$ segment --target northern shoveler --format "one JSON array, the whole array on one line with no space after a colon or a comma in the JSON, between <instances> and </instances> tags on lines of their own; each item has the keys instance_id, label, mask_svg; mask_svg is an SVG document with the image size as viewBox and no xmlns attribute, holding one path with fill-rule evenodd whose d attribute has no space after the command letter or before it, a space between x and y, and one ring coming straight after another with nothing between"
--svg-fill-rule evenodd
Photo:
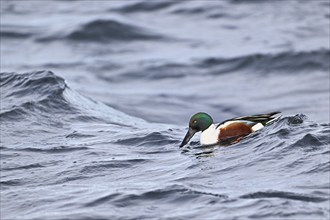
<instances>
[{"instance_id":1,"label":"northern shoveler","mask_svg":"<svg viewBox=\"0 0 330 220\"><path fill-rule=\"evenodd\" d=\"M221 143L236 143L249 134L258 130L280 117L280 112L273 112L265 114L261 114L249 116L238 117L227 120L217 125L213 124L213 120L211 116L206 113L200 112L192 116L189 122L189 129L182 142L180 146L181 148L188 143L195 133L201 131L200 142L203 145L211 145Z\"/></svg>"}]
</instances>

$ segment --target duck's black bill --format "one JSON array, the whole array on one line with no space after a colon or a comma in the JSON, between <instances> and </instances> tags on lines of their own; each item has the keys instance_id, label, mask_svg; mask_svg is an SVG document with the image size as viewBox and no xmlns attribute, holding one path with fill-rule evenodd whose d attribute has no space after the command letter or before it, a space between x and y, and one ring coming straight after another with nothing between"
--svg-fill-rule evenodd
<instances>
[{"instance_id":1,"label":"duck's black bill","mask_svg":"<svg viewBox=\"0 0 330 220\"><path fill-rule=\"evenodd\" d=\"M196 130L189 128L189 129L182 142L180 146L180 148L187 144L194 135L196 132Z\"/></svg>"}]
</instances>

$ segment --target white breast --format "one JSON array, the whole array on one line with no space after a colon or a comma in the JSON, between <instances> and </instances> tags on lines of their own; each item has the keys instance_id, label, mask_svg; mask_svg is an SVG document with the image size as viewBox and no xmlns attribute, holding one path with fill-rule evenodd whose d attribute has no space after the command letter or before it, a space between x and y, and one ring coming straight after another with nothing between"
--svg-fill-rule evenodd
<instances>
[{"instance_id":1,"label":"white breast","mask_svg":"<svg viewBox=\"0 0 330 220\"><path fill-rule=\"evenodd\" d=\"M218 143L218 139L219 131L213 123L210 127L202 132L200 138L200 143L203 145L210 145Z\"/></svg>"}]
</instances>

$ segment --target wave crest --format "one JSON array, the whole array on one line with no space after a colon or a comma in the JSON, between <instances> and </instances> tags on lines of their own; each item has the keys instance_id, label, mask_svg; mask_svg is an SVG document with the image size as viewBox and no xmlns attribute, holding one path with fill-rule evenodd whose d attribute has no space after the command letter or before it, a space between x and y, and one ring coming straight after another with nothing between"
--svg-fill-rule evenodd
<instances>
[{"instance_id":1,"label":"wave crest","mask_svg":"<svg viewBox=\"0 0 330 220\"><path fill-rule=\"evenodd\" d=\"M211 68L214 70L210 71L214 74L224 73L236 71L243 69L251 68L255 71L260 72L260 71L265 72L279 71L292 72L299 72L304 71L315 70L319 69L328 71L330 67L328 60L330 59L330 50L320 49L322 50L311 51L295 52L286 52L275 54L252 54L250 55L232 58L210 58L202 60L197 66L201 68Z\"/></svg>"}]
</instances>

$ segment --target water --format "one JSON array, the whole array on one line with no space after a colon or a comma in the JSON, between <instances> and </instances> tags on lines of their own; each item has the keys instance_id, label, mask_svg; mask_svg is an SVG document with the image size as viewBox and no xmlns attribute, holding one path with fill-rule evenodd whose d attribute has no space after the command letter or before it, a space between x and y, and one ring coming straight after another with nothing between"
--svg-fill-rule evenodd
<instances>
[{"instance_id":1,"label":"water","mask_svg":"<svg viewBox=\"0 0 330 220\"><path fill-rule=\"evenodd\" d=\"M250 1L244 0L206 1L1 1L1 146L1 178L0 217L5 220L38 219L247 219L330 219L330 152L329 148L330 122L329 110L330 88L329 2L320 0L308 1ZM218 122L232 117L279 110L283 111L283 117L275 123L232 146L200 147L197 135L185 150L178 147L185 133L190 116L199 111L206 111Z\"/></svg>"}]
</instances>

